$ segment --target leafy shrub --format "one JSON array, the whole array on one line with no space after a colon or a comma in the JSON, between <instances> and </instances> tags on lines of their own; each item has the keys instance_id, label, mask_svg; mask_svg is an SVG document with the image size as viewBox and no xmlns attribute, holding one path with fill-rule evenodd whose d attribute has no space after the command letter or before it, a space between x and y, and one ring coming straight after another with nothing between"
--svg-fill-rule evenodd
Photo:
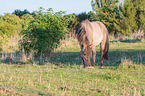
<instances>
[{"instance_id":1,"label":"leafy shrub","mask_svg":"<svg viewBox=\"0 0 145 96\"><path fill-rule=\"evenodd\" d=\"M10 14L8 13L3 16L0 16L0 52L16 52L14 51L18 50L18 43L20 36L20 32L23 30L22 25L22 21L19 17L14 14Z\"/></svg>"},{"instance_id":2,"label":"leafy shrub","mask_svg":"<svg viewBox=\"0 0 145 96\"><path fill-rule=\"evenodd\" d=\"M27 52L34 51L38 56L42 55L45 56L49 56L49 53L55 48L56 48L60 41L60 39L64 38L65 34L68 33L66 25L67 27L67 23L68 24L65 19L64 21L63 15L64 11L63 13L62 11L54 13L52 9L44 10L46 9L40 8L39 11L35 11L33 16L34 18L34 19L30 21L29 26L27 30L23 31L23 40L21 42L22 46Z\"/></svg>"}]
</instances>

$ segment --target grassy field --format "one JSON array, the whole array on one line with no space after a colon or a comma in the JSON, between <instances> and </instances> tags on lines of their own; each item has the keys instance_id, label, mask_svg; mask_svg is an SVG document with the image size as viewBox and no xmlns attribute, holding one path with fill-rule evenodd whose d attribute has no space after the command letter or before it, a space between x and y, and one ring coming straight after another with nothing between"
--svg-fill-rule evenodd
<instances>
[{"instance_id":1,"label":"grassy field","mask_svg":"<svg viewBox=\"0 0 145 96\"><path fill-rule=\"evenodd\" d=\"M96 52L97 50L96 65L94 69L87 69L83 68L80 56L79 55L80 48L76 40L74 39L72 40L62 41L62 45L55 49L49 62L44 65L32 64L19 65L6 63L0 63L0 95L15 95L30 96L28 95L35 96L39 95L54 96L65 96L63 95L72 96L77 96L75 95L84 96L96 96L100 95L117 96L145 96L145 42L143 39L142 42L128 40L120 41L110 41L109 61L104 61L105 66L103 70L99 68L100 64L100 48L101 47L97 46Z\"/></svg>"}]
</instances>

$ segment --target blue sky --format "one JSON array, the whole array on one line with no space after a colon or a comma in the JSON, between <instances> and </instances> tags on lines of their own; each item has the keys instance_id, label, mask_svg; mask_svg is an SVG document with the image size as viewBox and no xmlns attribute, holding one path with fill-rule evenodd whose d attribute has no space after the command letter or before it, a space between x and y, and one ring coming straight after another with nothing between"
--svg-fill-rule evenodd
<instances>
[{"instance_id":1,"label":"blue sky","mask_svg":"<svg viewBox=\"0 0 145 96\"><path fill-rule=\"evenodd\" d=\"M14 12L14 10L18 9L22 10L26 9L30 12L32 12L36 10L38 10L38 8L42 7L46 9L51 8L56 12L61 11L66 11L66 14L70 14L75 13L77 14L83 12L87 12L92 11L91 2L93 0L0 0L0 15L4 15L4 13L10 13ZM120 0L121 2L124 0Z\"/></svg>"}]
</instances>

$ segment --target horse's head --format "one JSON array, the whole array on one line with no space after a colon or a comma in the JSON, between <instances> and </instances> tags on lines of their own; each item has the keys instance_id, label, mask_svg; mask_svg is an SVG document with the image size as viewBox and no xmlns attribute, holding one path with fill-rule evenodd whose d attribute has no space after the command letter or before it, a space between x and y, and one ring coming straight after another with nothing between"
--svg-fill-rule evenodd
<instances>
[{"instance_id":1,"label":"horse's head","mask_svg":"<svg viewBox=\"0 0 145 96\"><path fill-rule=\"evenodd\" d=\"M90 47L90 45L86 44L81 44L81 48L80 55L83 61L84 67L92 65L91 64L90 59L92 55L92 51Z\"/></svg>"}]
</instances>

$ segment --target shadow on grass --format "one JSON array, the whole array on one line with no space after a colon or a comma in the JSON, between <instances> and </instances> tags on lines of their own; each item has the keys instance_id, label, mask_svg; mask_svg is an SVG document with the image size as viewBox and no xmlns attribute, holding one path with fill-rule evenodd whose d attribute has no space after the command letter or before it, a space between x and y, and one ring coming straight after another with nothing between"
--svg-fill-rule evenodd
<instances>
[{"instance_id":1,"label":"shadow on grass","mask_svg":"<svg viewBox=\"0 0 145 96\"><path fill-rule=\"evenodd\" d=\"M120 42L127 43L141 43L141 39L135 39L129 40L131 39L127 39L125 40L119 40Z\"/></svg>"},{"instance_id":2,"label":"shadow on grass","mask_svg":"<svg viewBox=\"0 0 145 96\"><path fill-rule=\"evenodd\" d=\"M135 39L129 40L131 39L126 39L124 40L120 39L118 40L109 41L112 42L110 43L117 42L130 43L141 43L141 39Z\"/></svg>"},{"instance_id":3,"label":"shadow on grass","mask_svg":"<svg viewBox=\"0 0 145 96\"><path fill-rule=\"evenodd\" d=\"M0 61L1 62L9 65L10 64L18 65L19 66L23 66L24 64L24 66L28 64L33 64L33 62L32 61L28 62L30 61L25 62L20 60L13 60L9 57L8 57L5 59Z\"/></svg>"},{"instance_id":4,"label":"shadow on grass","mask_svg":"<svg viewBox=\"0 0 145 96\"><path fill-rule=\"evenodd\" d=\"M129 48L125 47L124 49L115 49L111 48L109 52L109 60L104 60L104 66L119 66L122 62L122 60L126 60L130 61L134 64L141 64L145 65L145 49L136 48L138 49L132 48L131 47ZM55 52L50 59L49 62L56 65L82 65L82 58L81 60L80 53L78 52ZM22 65L29 64L33 64L33 62L24 62L20 60L16 61L14 61L10 58L6 58L5 60L1 61L2 62L8 64L18 64ZM97 51L96 60L95 64L96 66L100 66L101 60L100 55L100 51ZM41 64L35 63L39 65Z\"/></svg>"},{"instance_id":5,"label":"shadow on grass","mask_svg":"<svg viewBox=\"0 0 145 96\"><path fill-rule=\"evenodd\" d=\"M16 58L13 54L12 56L10 55L15 53L0 53L0 62L2 63L9 64L7 65L12 64L20 66L22 66L20 65L24 66L28 64L32 64L34 63L30 60L28 60L26 61L22 60L21 56L16 56ZM2 57L2 55L3 55L3 56Z\"/></svg>"},{"instance_id":6,"label":"shadow on grass","mask_svg":"<svg viewBox=\"0 0 145 96\"><path fill-rule=\"evenodd\" d=\"M109 60L104 60L104 66L119 66L122 62L122 60L126 60L132 62L134 64L141 64L145 65L145 50L141 50L125 49L121 50L119 49L115 49L117 50L113 50L109 51ZM61 64L68 65L68 64L71 65L81 65L82 63L81 58L79 52L66 52L60 53L62 52L58 52L54 53L50 60L50 62L57 65ZM101 52L97 51L96 60L95 66L96 64L96 66L100 66L101 60L100 53Z\"/></svg>"}]
</instances>

